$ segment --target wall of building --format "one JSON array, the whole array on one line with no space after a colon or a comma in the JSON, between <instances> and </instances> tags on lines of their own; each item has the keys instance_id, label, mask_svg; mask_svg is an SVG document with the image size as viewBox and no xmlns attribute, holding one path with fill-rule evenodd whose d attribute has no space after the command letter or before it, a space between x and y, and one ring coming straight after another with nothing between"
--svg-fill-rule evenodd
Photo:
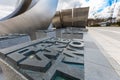
<instances>
[{"instance_id":1,"label":"wall of building","mask_svg":"<svg viewBox=\"0 0 120 80\"><path fill-rule=\"evenodd\" d=\"M59 10L59 14L58 16L58 11L55 16L56 17L54 17L52 22L54 26L54 27L59 28L61 27L60 26L62 27L60 28L66 27L76 27L85 28L87 24L89 9L89 7L86 7L82 8L75 8L71 9L61 10L61 13ZM58 23L61 24L61 25L58 25Z\"/></svg>"}]
</instances>

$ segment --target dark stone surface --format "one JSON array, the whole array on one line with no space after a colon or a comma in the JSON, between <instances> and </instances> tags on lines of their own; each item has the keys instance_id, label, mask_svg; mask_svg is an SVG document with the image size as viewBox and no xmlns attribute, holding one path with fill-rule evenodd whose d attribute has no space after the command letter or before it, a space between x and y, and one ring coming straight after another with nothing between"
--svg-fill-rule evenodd
<instances>
[{"instance_id":1,"label":"dark stone surface","mask_svg":"<svg viewBox=\"0 0 120 80\"><path fill-rule=\"evenodd\" d=\"M35 43L35 41L30 43L30 45L24 45L23 48L20 46L19 46L11 52L11 49L9 53L9 50L10 49L6 49L7 51L2 50L1 53L5 54L3 55L8 54L5 56L6 60L8 63L9 64L16 69L18 69L19 73L20 73L26 77L31 80L31 79L36 80L56 80L54 79L59 72L60 74L60 76L64 78L68 78L70 80L84 80L84 69L85 68L80 68L81 64L84 67L84 49L81 49L69 46L69 43L73 41L69 39L52 38L48 38L50 39L38 40ZM81 43L81 39L77 39L80 41ZM39 77L35 77L35 76L39 75ZM70 48L74 50L67 49ZM83 44L83 41L82 42ZM18 48L19 47L21 48Z\"/></svg>"},{"instance_id":2,"label":"dark stone surface","mask_svg":"<svg viewBox=\"0 0 120 80\"><path fill-rule=\"evenodd\" d=\"M16 53L14 53L7 55L7 60L15 65L16 65L21 61L25 59L25 56L21 54L14 52Z\"/></svg>"},{"instance_id":3,"label":"dark stone surface","mask_svg":"<svg viewBox=\"0 0 120 80\"><path fill-rule=\"evenodd\" d=\"M2 49L14 46L15 45L16 45L30 41L30 37L27 35L21 35L23 34L19 35L13 35L15 34L11 35L5 36L0 36L0 49Z\"/></svg>"},{"instance_id":4,"label":"dark stone surface","mask_svg":"<svg viewBox=\"0 0 120 80\"><path fill-rule=\"evenodd\" d=\"M34 57L32 58L28 58L21 62L20 62L19 66L20 64L20 68L30 70L36 71L40 72L38 71L44 72L50 67L51 63L51 61L42 55L37 55L38 58Z\"/></svg>"}]
</instances>

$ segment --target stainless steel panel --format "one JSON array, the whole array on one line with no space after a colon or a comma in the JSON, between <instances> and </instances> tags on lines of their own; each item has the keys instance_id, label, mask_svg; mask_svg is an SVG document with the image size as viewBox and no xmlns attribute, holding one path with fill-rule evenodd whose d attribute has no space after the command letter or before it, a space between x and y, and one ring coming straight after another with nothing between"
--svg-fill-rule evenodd
<instances>
[{"instance_id":1,"label":"stainless steel panel","mask_svg":"<svg viewBox=\"0 0 120 80\"><path fill-rule=\"evenodd\" d=\"M59 0L39 0L33 7L22 14L18 15L18 16L5 20L0 22L0 34L4 34L15 33L29 33L36 30L37 29L47 29L50 23L52 18L54 15L55 14L58 1Z\"/></svg>"}]
</instances>

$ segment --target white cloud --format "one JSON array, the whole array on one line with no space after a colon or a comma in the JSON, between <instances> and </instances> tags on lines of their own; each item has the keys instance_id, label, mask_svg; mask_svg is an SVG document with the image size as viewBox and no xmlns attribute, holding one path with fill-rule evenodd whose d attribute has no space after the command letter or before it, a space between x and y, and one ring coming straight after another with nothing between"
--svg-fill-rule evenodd
<instances>
[{"instance_id":1,"label":"white cloud","mask_svg":"<svg viewBox=\"0 0 120 80\"><path fill-rule=\"evenodd\" d=\"M110 6L104 8L103 11L96 13L96 15L98 18L108 18L108 17L111 17L111 15L112 15L112 17L116 17L118 13L118 11L120 7L120 2L117 3L116 4L113 4ZM111 12L113 8L113 13ZM112 14L113 14L113 15Z\"/></svg>"},{"instance_id":2,"label":"white cloud","mask_svg":"<svg viewBox=\"0 0 120 80\"><path fill-rule=\"evenodd\" d=\"M120 2L116 3L116 5L114 11L114 15L112 16L117 16L118 14L118 12L120 8Z\"/></svg>"},{"instance_id":3,"label":"white cloud","mask_svg":"<svg viewBox=\"0 0 120 80\"><path fill-rule=\"evenodd\" d=\"M93 17L94 15L95 14L96 14L99 9L103 7L104 4L105 6L105 0L90 0L89 2L85 3L83 3L82 7L89 6L90 8L89 13L89 17Z\"/></svg>"},{"instance_id":4,"label":"white cloud","mask_svg":"<svg viewBox=\"0 0 120 80\"><path fill-rule=\"evenodd\" d=\"M80 7L81 6L81 2L80 4L79 0L59 0L59 2L57 10L66 9L70 9L74 7Z\"/></svg>"}]
</instances>

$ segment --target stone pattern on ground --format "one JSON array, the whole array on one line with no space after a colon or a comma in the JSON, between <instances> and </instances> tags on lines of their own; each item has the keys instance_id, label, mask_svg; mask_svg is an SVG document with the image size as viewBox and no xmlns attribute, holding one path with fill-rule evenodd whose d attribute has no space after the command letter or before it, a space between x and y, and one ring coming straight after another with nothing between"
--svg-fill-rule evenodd
<instances>
[{"instance_id":1,"label":"stone pattern on ground","mask_svg":"<svg viewBox=\"0 0 120 80\"><path fill-rule=\"evenodd\" d=\"M37 40L36 41L27 43L27 45L24 45L26 44L20 46L20 45L15 47L2 50L1 50L0 54L1 58L11 65L13 68L17 70L26 77L30 80L56 80L60 77L65 79L66 80L84 80L84 45L84 41L80 39L76 39L72 40L68 39L54 38L47 38L49 39ZM79 45L83 44L82 45L82 46Z\"/></svg>"}]
</instances>

